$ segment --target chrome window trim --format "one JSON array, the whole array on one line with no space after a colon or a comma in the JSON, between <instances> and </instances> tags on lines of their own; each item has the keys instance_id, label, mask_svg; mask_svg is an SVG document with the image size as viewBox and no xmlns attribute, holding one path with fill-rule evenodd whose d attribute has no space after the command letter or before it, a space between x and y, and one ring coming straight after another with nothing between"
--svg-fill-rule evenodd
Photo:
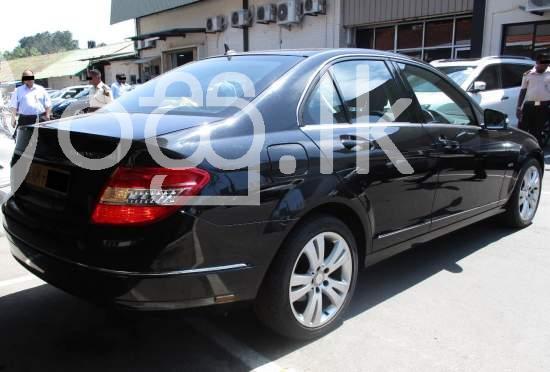
<instances>
[{"instance_id":1,"label":"chrome window trim","mask_svg":"<svg viewBox=\"0 0 550 372\"><path fill-rule=\"evenodd\" d=\"M379 60L383 62L399 60L405 62L411 62L406 57L400 58L400 56L390 56L383 54L372 53L368 54L360 53L362 54L345 54L332 57L323 62L315 71L309 79L302 93L296 109L296 119L299 128L304 126L301 115L302 109L314 82L321 76L320 74L330 65L339 60L349 60L360 59ZM310 125L317 125L315 124L307 124Z\"/></svg>"}]
</instances>

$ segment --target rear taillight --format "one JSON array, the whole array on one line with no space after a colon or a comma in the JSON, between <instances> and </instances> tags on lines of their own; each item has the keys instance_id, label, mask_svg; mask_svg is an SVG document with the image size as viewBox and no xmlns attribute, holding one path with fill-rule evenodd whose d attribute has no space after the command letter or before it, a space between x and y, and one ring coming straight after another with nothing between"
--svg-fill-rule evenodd
<instances>
[{"instance_id":1,"label":"rear taillight","mask_svg":"<svg viewBox=\"0 0 550 372\"><path fill-rule=\"evenodd\" d=\"M113 225L133 225L148 224L162 219L174 213L184 204L186 198L198 195L211 179L208 172L197 168L175 169L169 169L154 167L145 167L131 168L121 167L116 170L108 182L92 215L92 222L96 224Z\"/></svg>"}]
</instances>

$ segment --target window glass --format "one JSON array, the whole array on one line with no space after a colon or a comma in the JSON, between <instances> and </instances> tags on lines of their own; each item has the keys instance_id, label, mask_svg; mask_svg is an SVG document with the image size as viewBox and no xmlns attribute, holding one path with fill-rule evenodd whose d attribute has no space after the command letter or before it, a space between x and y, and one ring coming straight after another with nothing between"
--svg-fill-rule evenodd
<instances>
[{"instance_id":1,"label":"window glass","mask_svg":"<svg viewBox=\"0 0 550 372\"><path fill-rule=\"evenodd\" d=\"M416 50L410 51L398 51L399 54L407 55L407 56L418 59L422 59L422 50Z\"/></svg>"},{"instance_id":2,"label":"window glass","mask_svg":"<svg viewBox=\"0 0 550 372\"><path fill-rule=\"evenodd\" d=\"M506 26L504 30L504 41L503 54L510 55L525 56L532 57L532 45L535 31L534 24L527 24L523 25L516 25Z\"/></svg>"},{"instance_id":3,"label":"window glass","mask_svg":"<svg viewBox=\"0 0 550 372\"><path fill-rule=\"evenodd\" d=\"M407 49L422 48L423 32L423 23L415 24L400 25L398 28L398 49Z\"/></svg>"},{"instance_id":4,"label":"window glass","mask_svg":"<svg viewBox=\"0 0 550 372\"><path fill-rule=\"evenodd\" d=\"M455 52L455 58L460 59L467 59L471 58L471 50L469 49L456 49Z\"/></svg>"},{"instance_id":5,"label":"window glass","mask_svg":"<svg viewBox=\"0 0 550 372\"><path fill-rule=\"evenodd\" d=\"M452 58L452 49L450 48L443 48L439 49L435 49L425 50L424 55L424 61L428 62L428 63L433 61L435 60L444 59L448 59Z\"/></svg>"},{"instance_id":6,"label":"window glass","mask_svg":"<svg viewBox=\"0 0 550 372\"><path fill-rule=\"evenodd\" d=\"M376 33L375 48L379 50L394 50L395 27L386 27L384 28L377 28Z\"/></svg>"},{"instance_id":7,"label":"window glass","mask_svg":"<svg viewBox=\"0 0 550 372\"><path fill-rule=\"evenodd\" d=\"M550 23L545 24L541 24L537 25L536 29L535 46L535 54L544 53L550 53Z\"/></svg>"},{"instance_id":8,"label":"window glass","mask_svg":"<svg viewBox=\"0 0 550 372\"><path fill-rule=\"evenodd\" d=\"M469 18L456 19L455 43L457 45L467 45L471 44L472 24L472 20L473 19Z\"/></svg>"},{"instance_id":9,"label":"window glass","mask_svg":"<svg viewBox=\"0 0 550 372\"><path fill-rule=\"evenodd\" d=\"M501 64L502 74L502 85L504 89L520 87L523 79L523 75L532 68L532 66L519 64Z\"/></svg>"},{"instance_id":10,"label":"window glass","mask_svg":"<svg viewBox=\"0 0 550 372\"><path fill-rule=\"evenodd\" d=\"M502 89L500 81L500 65L495 64L486 67L475 81L479 81L486 82L487 86L486 90L489 91L493 90Z\"/></svg>"},{"instance_id":11,"label":"window glass","mask_svg":"<svg viewBox=\"0 0 550 372\"><path fill-rule=\"evenodd\" d=\"M356 37L356 46L359 48L371 49L374 48L374 29L365 29L361 30L357 30ZM393 50L393 45L392 48Z\"/></svg>"},{"instance_id":12,"label":"window glass","mask_svg":"<svg viewBox=\"0 0 550 372\"><path fill-rule=\"evenodd\" d=\"M453 29L453 19L449 20L431 22L427 22L426 26L425 47L439 47L448 46L452 45Z\"/></svg>"},{"instance_id":13,"label":"window glass","mask_svg":"<svg viewBox=\"0 0 550 372\"><path fill-rule=\"evenodd\" d=\"M322 124L328 124L347 123L347 121L344 106L336 90L333 82L329 74L327 72L320 80L312 93L306 102L303 113L303 121L305 125Z\"/></svg>"},{"instance_id":14,"label":"window glass","mask_svg":"<svg viewBox=\"0 0 550 372\"><path fill-rule=\"evenodd\" d=\"M416 96L421 107L424 120L427 123L454 124L467 125L475 125L476 121L470 104L467 99L448 83L435 74L427 70L414 66L406 64L399 64L400 69L407 80Z\"/></svg>"},{"instance_id":15,"label":"window glass","mask_svg":"<svg viewBox=\"0 0 550 372\"><path fill-rule=\"evenodd\" d=\"M456 83L461 86L470 78L475 69L474 67L470 66L446 66L444 67L438 67L439 71L440 70L452 79Z\"/></svg>"},{"instance_id":16,"label":"window glass","mask_svg":"<svg viewBox=\"0 0 550 372\"><path fill-rule=\"evenodd\" d=\"M337 84L341 92L352 122L369 123L384 122L405 121L405 113L397 117L391 108L397 100L398 92L398 88L393 79L384 62L380 61L365 61L348 61L335 64L331 69Z\"/></svg>"},{"instance_id":17,"label":"window glass","mask_svg":"<svg viewBox=\"0 0 550 372\"><path fill-rule=\"evenodd\" d=\"M236 107L231 107L206 99L208 95L227 98L237 98L250 102L285 73L302 60L302 57L288 56L251 55L247 56L217 57L186 64L163 75L147 83L124 95L117 100L118 105L112 106L111 111L118 110L119 104L127 113L152 113L161 108L164 113L174 115L198 115L222 117L227 117L240 110ZM184 76L193 76L197 84L197 89L191 89L192 82ZM145 105L142 98L148 98L151 103ZM194 98L192 93L203 95ZM247 85L251 89L245 93ZM152 99L160 96L160 100Z\"/></svg>"}]
</instances>

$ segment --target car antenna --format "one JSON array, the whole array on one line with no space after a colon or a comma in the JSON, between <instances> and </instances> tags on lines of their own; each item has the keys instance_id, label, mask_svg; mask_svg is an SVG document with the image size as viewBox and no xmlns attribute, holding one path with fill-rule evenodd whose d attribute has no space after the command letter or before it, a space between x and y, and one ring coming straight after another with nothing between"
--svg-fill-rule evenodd
<instances>
[{"instance_id":1,"label":"car antenna","mask_svg":"<svg viewBox=\"0 0 550 372\"><path fill-rule=\"evenodd\" d=\"M236 54L236 52L235 51L230 49L229 45L226 43L224 43L224 47L225 51L224 55L229 57L228 58L230 61L230 56Z\"/></svg>"}]
</instances>

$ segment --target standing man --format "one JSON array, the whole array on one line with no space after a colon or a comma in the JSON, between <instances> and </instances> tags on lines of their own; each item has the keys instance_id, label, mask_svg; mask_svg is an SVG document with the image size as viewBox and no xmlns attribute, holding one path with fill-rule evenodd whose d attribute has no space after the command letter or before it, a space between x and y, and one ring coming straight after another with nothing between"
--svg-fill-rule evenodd
<instances>
[{"instance_id":1,"label":"standing man","mask_svg":"<svg viewBox=\"0 0 550 372\"><path fill-rule=\"evenodd\" d=\"M94 69L89 71L89 80L91 81L92 87L90 88L89 99L89 106L88 112L94 112L98 110L108 104L113 102L113 97L111 89L107 85L102 82L101 78L102 76L100 71Z\"/></svg>"},{"instance_id":2,"label":"standing man","mask_svg":"<svg viewBox=\"0 0 550 372\"><path fill-rule=\"evenodd\" d=\"M126 83L126 76L123 74L117 74L116 77L116 82L112 84L111 88L113 96L114 99L118 99L119 97L123 95L129 90L129 86Z\"/></svg>"},{"instance_id":3,"label":"standing man","mask_svg":"<svg viewBox=\"0 0 550 372\"><path fill-rule=\"evenodd\" d=\"M11 98L10 107L12 109L13 117L12 125L15 127L15 121L16 115L19 115L18 120L18 126L24 126L31 125L36 123L50 120L51 112L51 100L45 89L41 86L35 83L34 73L30 70L25 70L22 75L22 80L23 84L14 91Z\"/></svg>"},{"instance_id":4,"label":"standing man","mask_svg":"<svg viewBox=\"0 0 550 372\"><path fill-rule=\"evenodd\" d=\"M550 55L544 54L537 55L536 65L533 69L525 73L518 102L517 115L520 122L520 128L535 136L540 143L542 143L542 134L545 124L550 118L550 72L549 68L550 62Z\"/></svg>"}]
</instances>

